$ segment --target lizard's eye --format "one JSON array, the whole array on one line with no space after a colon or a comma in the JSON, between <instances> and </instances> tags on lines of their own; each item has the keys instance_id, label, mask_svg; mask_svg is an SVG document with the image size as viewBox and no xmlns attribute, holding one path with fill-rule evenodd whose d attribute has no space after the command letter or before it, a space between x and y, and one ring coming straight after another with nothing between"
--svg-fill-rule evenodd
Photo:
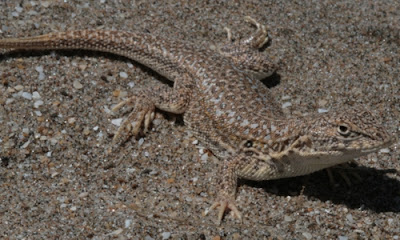
<instances>
[{"instance_id":1,"label":"lizard's eye","mask_svg":"<svg viewBox=\"0 0 400 240\"><path fill-rule=\"evenodd\" d=\"M346 137L347 136L349 136L351 131L350 132L350 127L345 124L341 124L339 125L337 130L339 134Z\"/></svg>"},{"instance_id":2,"label":"lizard's eye","mask_svg":"<svg viewBox=\"0 0 400 240\"><path fill-rule=\"evenodd\" d=\"M250 148L253 146L253 141L250 140L246 141L245 146L245 147Z\"/></svg>"}]
</instances>

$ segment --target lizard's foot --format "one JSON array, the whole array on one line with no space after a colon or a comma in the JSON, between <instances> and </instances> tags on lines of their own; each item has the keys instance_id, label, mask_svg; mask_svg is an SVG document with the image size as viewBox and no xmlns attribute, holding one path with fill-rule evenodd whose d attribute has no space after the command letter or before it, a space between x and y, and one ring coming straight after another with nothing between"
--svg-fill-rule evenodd
<instances>
[{"instance_id":1,"label":"lizard's foot","mask_svg":"<svg viewBox=\"0 0 400 240\"><path fill-rule=\"evenodd\" d=\"M217 226L218 224L219 226L221 222L225 212L228 208L230 210L234 217L237 217L241 222L242 220L241 214L237 208L236 205L234 197L224 196L226 195L221 195L211 206L207 211L206 209L205 215L206 215L211 211L217 208L218 208Z\"/></svg>"},{"instance_id":2,"label":"lizard's foot","mask_svg":"<svg viewBox=\"0 0 400 240\"><path fill-rule=\"evenodd\" d=\"M117 111L125 107L127 108L123 110L123 114L129 114L122 122L113 139L113 145L117 145L125 141L132 136L138 136L142 128L146 132L148 131L152 120L154 119L155 111L155 106L150 100L143 96L137 97L138 96L133 96L121 102L114 107L113 107L112 111Z\"/></svg>"},{"instance_id":3,"label":"lizard's foot","mask_svg":"<svg viewBox=\"0 0 400 240\"><path fill-rule=\"evenodd\" d=\"M254 19L249 16L244 17L244 21L253 25L256 26L257 30L251 35L246 39L240 41L239 45L245 45L251 47L249 48L257 49L261 48L264 44L268 42L269 39L268 36L267 26L261 24ZM227 33L227 37L228 45L233 41L232 38L232 31L229 27L224 27L224 31Z\"/></svg>"},{"instance_id":4,"label":"lizard's foot","mask_svg":"<svg viewBox=\"0 0 400 240\"><path fill-rule=\"evenodd\" d=\"M340 177L345 181L348 187L352 186L352 182L359 182L357 183L362 182L362 179L360 175L356 172L354 168L350 166L350 164L351 162L348 163L340 164L336 166L329 168L326 169L329 179L331 186L336 186L336 183L335 179L333 175L333 171L339 173ZM347 175L350 174L351 174L352 177L351 178ZM351 179L355 179L355 181L354 180L352 181ZM345 169L346 171L346 172L344 171Z\"/></svg>"},{"instance_id":5,"label":"lizard's foot","mask_svg":"<svg viewBox=\"0 0 400 240\"><path fill-rule=\"evenodd\" d=\"M226 27L224 29L227 33L227 43L216 46L216 49L220 55L225 57L230 60L233 65L247 73L247 75L251 76L256 79L263 79L273 74L279 67L274 57L266 58L259 50L269 40L266 26L261 24L252 18L248 16L243 19L257 28L255 32L248 37L239 41L232 41L232 33L230 28Z\"/></svg>"},{"instance_id":6,"label":"lizard's foot","mask_svg":"<svg viewBox=\"0 0 400 240\"><path fill-rule=\"evenodd\" d=\"M257 49L261 48L264 44L268 42L269 38L268 37L268 33L267 28L266 26L261 24L254 19L249 16L247 16L243 19L248 23L250 23L255 26L256 26L257 29L256 32L249 37L247 39L243 40L243 43L248 45L252 47Z\"/></svg>"}]
</instances>

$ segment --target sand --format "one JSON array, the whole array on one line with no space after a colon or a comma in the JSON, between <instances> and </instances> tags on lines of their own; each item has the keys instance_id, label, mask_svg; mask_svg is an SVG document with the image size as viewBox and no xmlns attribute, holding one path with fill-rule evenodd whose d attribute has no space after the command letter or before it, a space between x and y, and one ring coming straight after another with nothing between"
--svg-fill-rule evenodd
<instances>
[{"instance_id":1,"label":"sand","mask_svg":"<svg viewBox=\"0 0 400 240\"><path fill-rule=\"evenodd\" d=\"M221 226L215 226L216 212L203 217L203 213L212 203L217 193L218 162L196 138L187 133L180 117L158 112L151 132L142 138L129 141L112 154L106 155L119 117L110 112L111 107L135 88L159 84L159 76L130 60L108 54L77 51L21 51L0 56L0 235L5 239L294 239L400 239L400 168L399 141L389 148L356 160L356 167L347 173L357 172L363 181L352 178L351 187L334 171L336 184L332 186L325 171L302 177L262 182L240 181L236 202L243 215L243 224L227 213ZM394 136L399 137L400 123L399 65L400 61L400 5L398 1L184 1L67 1L0 1L0 37L20 37L74 29L110 29L145 32L173 39L182 39L204 48L226 40L225 26L231 27L235 38L244 37L253 30L242 18L248 15L269 26L271 42L264 52L266 57L273 57L282 61L282 67L267 84L289 117L352 107L364 107L381 116L382 123Z\"/></svg>"}]
</instances>

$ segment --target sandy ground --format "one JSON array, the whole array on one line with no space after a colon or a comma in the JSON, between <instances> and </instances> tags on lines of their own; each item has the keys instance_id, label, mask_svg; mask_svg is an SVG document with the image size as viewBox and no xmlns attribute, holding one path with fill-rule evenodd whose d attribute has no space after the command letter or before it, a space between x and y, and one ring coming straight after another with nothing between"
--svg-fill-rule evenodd
<instances>
[{"instance_id":1,"label":"sandy ground","mask_svg":"<svg viewBox=\"0 0 400 240\"><path fill-rule=\"evenodd\" d=\"M218 161L206 151L196 139L188 133L179 117L159 113L154 123L152 132L142 139L129 141L114 154L107 156L106 151L117 128L111 121L119 117L111 114L109 109L134 88L160 83L157 75L130 60L107 54L76 51L24 52L0 55L0 235L5 239L305 239L400 239L400 169L399 140L388 149L356 160L355 170L362 178L361 183L353 179L351 187L335 172L337 186L331 186L327 174L322 172L302 177L257 183L242 180L238 190L237 203L243 215L243 224L227 214L221 226L215 226L216 212L202 216L215 198L218 187L216 183ZM381 116L384 126L398 138L400 129L399 65L400 61L400 5L398 1L255 1L154 1L66 1L0 1L0 37L20 37L73 29L112 29L153 33L168 38L185 40L204 48L225 40L224 26L232 27L235 38L247 35L252 29L241 20L247 15L269 25L272 40L264 55L282 59L282 66L269 85L288 116L312 113L321 109L366 107Z\"/></svg>"}]
</instances>

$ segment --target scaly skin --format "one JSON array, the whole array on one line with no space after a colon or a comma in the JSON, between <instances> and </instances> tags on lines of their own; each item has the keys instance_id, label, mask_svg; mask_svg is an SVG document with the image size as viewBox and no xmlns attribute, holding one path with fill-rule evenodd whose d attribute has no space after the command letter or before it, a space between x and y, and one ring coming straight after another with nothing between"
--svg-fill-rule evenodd
<instances>
[{"instance_id":1,"label":"scaly skin","mask_svg":"<svg viewBox=\"0 0 400 240\"><path fill-rule=\"evenodd\" d=\"M200 49L195 46L178 41L165 39L148 34L97 30L88 30L54 33L33 37L0 40L0 48L11 49L82 49L108 52L127 57L147 66L174 82L173 88L161 84L151 89L137 89L132 96L116 106L114 110L123 109L127 116L114 137L113 144L117 145L129 137L149 128L156 108L169 112L183 114L186 126L221 160L220 190L217 199L210 209L218 208L218 225L222 219L226 209L231 209L236 217L241 219L241 215L235 204L236 187L237 179L268 180L303 175L349 161L354 158L374 152L391 144L392 138L369 111L356 108L298 118L286 118L266 87L258 79L270 75L276 69L276 64L264 58L258 50L268 41L266 27L249 17L244 19L258 28L249 38L232 43L230 30L226 28L228 35L228 43L218 47L216 51Z\"/></svg>"}]
</instances>

